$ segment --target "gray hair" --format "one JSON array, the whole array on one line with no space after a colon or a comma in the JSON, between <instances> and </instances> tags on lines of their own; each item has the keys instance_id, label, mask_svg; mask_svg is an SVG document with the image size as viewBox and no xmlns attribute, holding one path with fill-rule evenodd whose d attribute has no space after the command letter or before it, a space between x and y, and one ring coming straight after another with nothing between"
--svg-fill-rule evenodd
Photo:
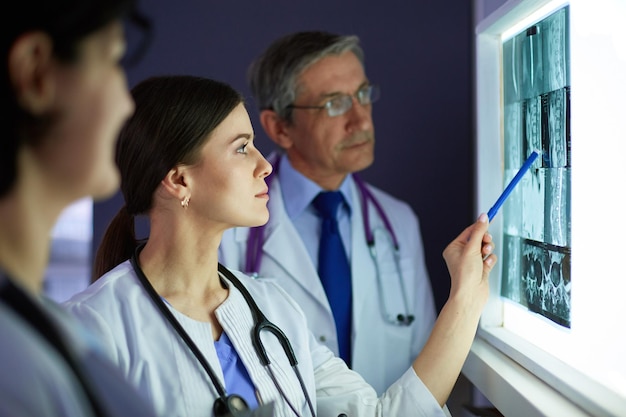
<instances>
[{"instance_id":1,"label":"gray hair","mask_svg":"<svg viewBox=\"0 0 626 417\"><path fill-rule=\"evenodd\" d=\"M298 90L298 79L304 70L325 57L332 55L338 55L351 50L363 65L364 63L364 53L359 44L359 37L352 35L345 36L319 31L312 31L308 32L299 32L282 37L272 43L251 65L248 70L248 82L256 101L259 110L272 109L284 120L290 121L292 112L288 106L295 101Z\"/></svg>"}]
</instances>

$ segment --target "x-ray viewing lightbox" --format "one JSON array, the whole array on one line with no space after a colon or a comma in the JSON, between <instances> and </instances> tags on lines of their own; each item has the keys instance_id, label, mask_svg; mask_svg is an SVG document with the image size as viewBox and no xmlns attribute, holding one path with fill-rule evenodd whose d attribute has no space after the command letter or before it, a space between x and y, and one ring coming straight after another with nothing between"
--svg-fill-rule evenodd
<instances>
[{"instance_id":1,"label":"x-ray viewing lightbox","mask_svg":"<svg viewBox=\"0 0 626 417\"><path fill-rule=\"evenodd\" d=\"M565 327L570 327L571 284L571 244L570 195L571 173L570 107L569 6L564 6L537 22L532 24L510 38L502 40L502 69L504 177L507 182L512 178L530 153L537 149L541 156L504 205L503 220L501 295Z\"/></svg>"},{"instance_id":2,"label":"x-ray viewing lightbox","mask_svg":"<svg viewBox=\"0 0 626 417\"><path fill-rule=\"evenodd\" d=\"M626 331L622 322L626 316L626 269L622 264L625 253L626 216L621 201L626 181L626 104L626 31L623 22L626 18L626 0L510 0L479 23L476 29L476 213L486 212L534 149L542 152L491 223L490 230L496 243L499 261L491 276L491 296L481 320L477 343L486 343L553 389L575 408L588 413L579 415L626 415ZM482 377L471 360L478 351L474 349L465 371L471 380ZM490 387L494 381L484 381Z\"/></svg>"}]
</instances>

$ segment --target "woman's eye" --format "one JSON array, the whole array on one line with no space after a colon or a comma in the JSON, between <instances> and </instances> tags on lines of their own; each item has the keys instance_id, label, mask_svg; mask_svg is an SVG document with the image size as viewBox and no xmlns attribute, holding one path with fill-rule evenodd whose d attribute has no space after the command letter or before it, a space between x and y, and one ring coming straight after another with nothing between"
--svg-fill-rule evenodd
<instances>
[{"instance_id":1,"label":"woman's eye","mask_svg":"<svg viewBox=\"0 0 626 417\"><path fill-rule=\"evenodd\" d=\"M240 153L245 154L247 153L246 148L248 144L248 142L245 142L242 146L237 149L237 152Z\"/></svg>"}]
</instances>

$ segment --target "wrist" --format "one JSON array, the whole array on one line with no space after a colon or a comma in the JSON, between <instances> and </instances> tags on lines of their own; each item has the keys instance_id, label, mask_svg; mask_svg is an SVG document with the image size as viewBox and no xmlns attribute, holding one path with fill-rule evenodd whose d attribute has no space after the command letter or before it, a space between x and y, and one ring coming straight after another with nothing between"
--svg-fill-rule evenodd
<instances>
[{"instance_id":1,"label":"wrist","mask_svg":"<svg viewBox=\"0 0 626 417\"><path fill-rule=\"evenodd\" d=\"M478 320L480 317L484 307L487 301L487 297L476 293L468 294L464 292L451 293L451 294L444 306L444 309L448 310L455 315L460 315L468 319L474 319Z\"/></svg>"}]
</instances>

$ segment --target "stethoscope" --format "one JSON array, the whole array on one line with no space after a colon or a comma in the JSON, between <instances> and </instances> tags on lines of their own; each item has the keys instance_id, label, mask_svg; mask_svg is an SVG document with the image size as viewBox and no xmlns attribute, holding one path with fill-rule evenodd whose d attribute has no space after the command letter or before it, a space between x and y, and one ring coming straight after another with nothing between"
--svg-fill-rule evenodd
<instances>
[{"instance_id":1,"label":"stethoscope","mask_svg":"<svg viewBox=\"0 0 626 417\"><path fill-rule=\"evenodd\" d=\"M288 338L280 328L268 320L245 287L229 270L218 263L218 271L223 284L224 276L240 291L249 307L253 317L254 325L251 334L253 346L262 364L268 371L278 391L297 417L299 414L293 404L289 401L277 380L270 366L270 361L265 349L261 340L261 332L265 330L273 333L280 343L297 377L312 416L316 416L310 397L298 368L298 362ZM154 303L193 353L209 377L217 392L218 396L213 407L214 417L234 416L250 409L247 403L241 396L235 394L228 394L204 356L196 345L167 307L162 299L152 286L139 265L138 256L146 243L142 243L135 250L130 260L134 270L140 281Z\"/></svg>"},{"instance_id":2,"label":"stethoscope","mask_svg":"<svg viewBox=\"0 0 626 417\"><path fill-rule=\"evenodd\" d=\"M372 259L375 265L379 296L383 318L390 324L410 326L416 317L410 313L400 261L400 252L398 239L388 218L381 205L363 181L356 173L352 175L361 198L362 214L367 245ZM396 270L405 313L392 314L388 308L385 293L385 287L381 278L381 272L377 255L376 242L370 223L368 203L371 203L382 220L393 245L393 257ZM250 228L246 249L246 260L245 271L255 277L259 275L266 224L261 226ZM280 156L271 162L275 170L265 179L269 189L273 179L278 173Z\"/></svg>"}]
</instances>

